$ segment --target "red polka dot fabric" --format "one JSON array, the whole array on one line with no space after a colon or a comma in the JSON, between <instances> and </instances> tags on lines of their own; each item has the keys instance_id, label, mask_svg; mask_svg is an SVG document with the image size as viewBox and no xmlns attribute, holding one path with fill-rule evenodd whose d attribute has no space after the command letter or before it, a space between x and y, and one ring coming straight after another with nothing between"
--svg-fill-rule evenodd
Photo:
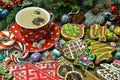
<instances>
[{"instance_id":1,"label":"red polka dot fabric","mask_svg":"<svg viewBox=\"0 0 120 80\"><path fill-rule=\"evenodd\" d=\"M53 21L51 24L50 32L48 32L48 34L43 38L41 38L45 40L44 44L43 42L41 46L43 47L38 47L40 41L35 42L38 43L37 44L37 46L33 46L33 44L34 42L30 42L26 40L26 39L23 35L24 33L23 31L23 34L21 34L22 32L19 31L21 30L19 25L16 23L13 24L9 29L10 32L14 34L17 41L22 43L26 46L27 50L28 48L30 52L41 51L43 51L50 48L58 41L60 36L60 32L57 26ZM30 35L34 34L32 33L34 32L29 32L29 35L31 37L28 37L28 35L25 35L26 37L31 38L35 37L33 38L35 39L39 38L39 37L38 33L39 35L41 31L42 32L44 33L44 31L42 30L39 32L36 32L36 36L31 36ZM40 34L43 35L44 35L44 34Z\"/></svg>"}]
</instances>

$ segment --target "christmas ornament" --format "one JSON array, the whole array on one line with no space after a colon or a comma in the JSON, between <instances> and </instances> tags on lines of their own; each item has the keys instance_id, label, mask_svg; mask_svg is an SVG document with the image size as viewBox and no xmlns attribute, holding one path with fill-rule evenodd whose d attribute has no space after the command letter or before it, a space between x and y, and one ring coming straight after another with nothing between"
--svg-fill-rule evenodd
<instances>
[{"instance_id":1,"label":"christmas ornament","mask_svg":"<svg viewBox=\"0 0 120 80\"><path fill-rule=\"evenodd\" d=\"M118 8L116 5L112 5L110 8L111 14L112 12L115 18L114 23L119 24L120 24L120 16Z\"/></svg>"},{"instance_id":2,"label":"christmas ornament","mask_svg":"<svg viewBox=\"0 0 120 80\"><path fill-rule=\"evenodd\" d=\"M36 52L32 53L32 55L30 57L30 59L34 62L36 62L40 60L42 56L42 54L38 52Z\"/></svg>"},{"instance_id":3,"label":"christmas ornament","mask_svg":"<svg viewBox=\"0 0 120 80\"><path fill-rule=\"evenodd\" d=\"M61 21L61 22L65 24L65 23L69 23L71 21L71 17L69 15L65 14L63 16L62 14Z\"/></svg>"},{"instance_id":4,"label":"christmas ornament","mask_svg":"<svg viewBox=\"0 0 120 80\"><path fill-rule=\"evenodd\" d=\"M118 36L120 36L120 27L118 26L113 28L113 32Z\"/></svg>"},{"instance_id":5,"label":"christmas ornament","mask_svg":"<svg viewBox=\"0 0 120 80\"><path fill-rule=\"evenodd\" d=\"M7 14L8 16L9 11L6 9L1 9L0 12L0 18L6 18Z\"/></svg>"},{"instance_id":6,"label":"christmas ornament","mask_svg":"<svg viewBox=\"0 0 120 80\"><path fill-rule=\"evenodd\" d=\"M72 11L67 14L62 15L60 21L61 19L61 21L63 24L71 22L71 16L69 15L74 14L80 13L79 12L79 8L75 13L74 10L75 9L71 10Z\"/></svg>"},{"instance_id":7,"label":"christmas ornament","mask_svg":"<svg viewBox=\"0 0 120 80\"><path fill-rule=\"evenodd\" d=\"M113 5L110 7L110 11L113 13L118 13L118 9L117 6Z\"/></svg>"},{"instance_id":8,"label":"christmas ornament","mask_svg":"<svg viewBox=\"0 0 120 80\"><path fill-rule=\"evenodd\" d=\"M117 51L114 57L117 59L120 59L120 51Z\"/></svg>"}]
</instances>

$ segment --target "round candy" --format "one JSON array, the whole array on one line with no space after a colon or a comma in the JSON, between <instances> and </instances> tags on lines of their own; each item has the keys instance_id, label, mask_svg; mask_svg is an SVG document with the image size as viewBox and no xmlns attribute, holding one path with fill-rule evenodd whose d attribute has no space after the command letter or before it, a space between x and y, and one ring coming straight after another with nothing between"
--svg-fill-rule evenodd
<instances>
[{"instance_id":1,"label":"round candy","mask_svg":"<svg viewBox=\"0 0 120 80\"><path fill-rule=\"evenodd\" d=\"M32 52L32 56L31 54L30 59L34 62L36 62L40 60L42 56L43 55L38 52L34 52L33 54Z\"/></svg>"}]
</instances>

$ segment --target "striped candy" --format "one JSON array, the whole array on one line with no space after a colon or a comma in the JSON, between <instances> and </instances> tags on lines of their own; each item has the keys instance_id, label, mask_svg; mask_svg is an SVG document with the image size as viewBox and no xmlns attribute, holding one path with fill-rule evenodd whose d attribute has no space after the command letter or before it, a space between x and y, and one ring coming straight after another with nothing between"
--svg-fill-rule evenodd
<instances>
[{"instance_id":1,"label":"striped candy","mask_svg":"<svg viewBox=\"0 0 120 80\"><path fill-rule=\"evenodd\" d=\"M25 61L25 60L28 56L29 55L29 51L30 50L26 49L26 46L19 42L18 43L15 47L17 47L18 50L19 48L18 53L21 49L22 53L21 56L17 56L19 57L15 56L15 53L11 53L10 57L12 61L17 62L15 63L20 62Z\"/></svg>"},{"instance_id":2,"label":"striped candy","mask_svg":"<svg viewBox=\"0 0 120 80\"><path fill-rule=\"evenodd\" d=\"M1 39L6 38L7 39L8 37L8 41L7 42L3 41L0 41L1 42L0 45L0 49L7 49L11 47L15 42L16 41L15 36L11 33L7 31L1 31L0 33L0 37Z\"/></svg>"}]
</instances>

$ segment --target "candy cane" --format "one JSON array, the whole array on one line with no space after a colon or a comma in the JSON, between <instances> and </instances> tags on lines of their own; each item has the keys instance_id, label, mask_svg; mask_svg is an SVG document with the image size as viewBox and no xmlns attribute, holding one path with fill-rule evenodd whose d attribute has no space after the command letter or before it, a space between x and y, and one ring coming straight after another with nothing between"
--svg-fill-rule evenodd
<instances>
[{"instance_id":1,"label":"candy cane","mask_svg":"<svg viewBox=\"0 0 120 80\"><path fill-rule=\"evenodd\" d=\"M7 49L11 47L15 42L16 41L15 36L11 33L7 31L2 31L0 32L0 36L1 40L3 38L8 38L8 41L6 42L0 41L1 42L0 45L0 49Z\"/></svg>"}]
</instances>

